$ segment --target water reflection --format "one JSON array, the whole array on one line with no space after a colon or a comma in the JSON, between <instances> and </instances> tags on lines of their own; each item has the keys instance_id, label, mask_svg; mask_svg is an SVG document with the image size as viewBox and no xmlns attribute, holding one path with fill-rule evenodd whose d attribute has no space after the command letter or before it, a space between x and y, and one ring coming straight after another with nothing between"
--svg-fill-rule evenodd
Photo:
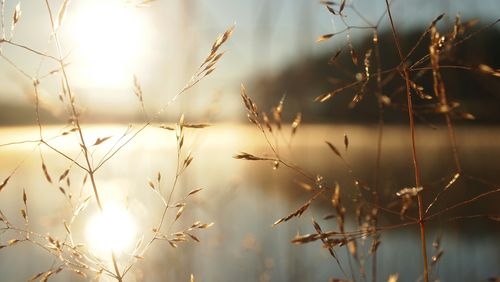
<instances>
[{"instance_id":1,"label":"water reflection","mask_svg":"<svg viewBox=\"0 0 500 282\"><path fill-rule=\"evenodd\" d=\"M181 229L197 221L216 223L210 230L195 233L202 243L189 242L174 249L165 242L159 242L145 254L146 259L139 262L129 277L130 281L187 281L191 272L201 281L324 281L331 277L343 278L343 273L319 243L297 246L288 243L298 231L302 234L313 232L311 217L315 217L325 229L336 229L336 223L320 218L331 211L328 198L319 202L300 218L272 228L272 222L300 206L310 195L295 183L300 177L283 168L272 170L272 164L233 160L232 155L243 150L260 155L268 153L264 141L253 128L222 124L211 128L186 133L185 147L192 150L195 160L180 180L174 196L174 202L193 189L204 188L189 201L183 215L172 227ZM161 192L168 193L175 175L176 157L175 134L170 131L148 128L103 166L96 176L104 203L118 202L124 204L137 223L137 230L143 231L146 240L152 236L151 228L158 223L164 205L148 185L148 179L155 179L158 171L162 176ZM28 194L31 228L42 234L49 231L55 238L63 238L66 233L63 222L68 220L69 203L67 199L69 194L75 199L92 195L90 184L83 184L84 175L74 166L70 172L71 188L65 183L50 184L46 181L40 166L40 158L33 143L0 148L0 173L3 178L19 163L23 163L0 196L0 208L15 224L24 224L18 212L22 205L21 191L24 187ZM376 128L347 125L334 126L304 126L293 141L292 151L283 146L283 153L290 159L308 169L322 175L329 182L338 181L343 188L347 209L353 209L347 204L354 191L351 176L344 166L324 145L324 139L341 146L345 132L350 138L349 150L343 153L357 176L369 183L374 180L373 169L375 164ZM448 216L432 221L428 234L429 249L431 241L441 234L444 253L442 260L432 272L444 281L477 281L499 275L500 254L498 240L500 229L498 225L482 219L447 222ZM418 279L421 267L418 231L416 225L397 230L383 233L379 256L378 278L384 282L391 273L400 272L400 282ZM459 128L457 133L464 169L468 174L498 182L498 167L500 132L495 128ZM385 133L384 154L382 165L382 185L385 203L391 203L398 188L411 185L413 179L407 129L388 127ZM2 250L0 254L0 270L3 279L10 281L25 281L38 272L46 270L55 261L42 250L26 243ZM427 129L418 129L418 146L425 182L433 183L443 177L447 179L453 174L451 157L444 132ZM122 135L126 128L117 126L86 127L90 145L99 137L114 136L93 153L94 164L98 164L116 139ZM449 204L473 196L487 188L472 182L457 186L435 207L436 211ZM87 221L98 209L92 199L71 228L76 241L86 242L85 231ZM37 139L37 131L33 128L1 128L2 143ZM49 171L56 180L70 165L64 158L42 147L43 155ZM478 212L498 213L498 194L454 215L472 214ZM52 144L69 156L79 159L78 144L72 136L52 140ZM381 224L401 222L398 216L383 215ZM73 274L61 273L54 281L74 280ZM337 251L340 261L347 262L346 251L342 249ZM11 238L12 232L0 234L2 243ZM45 133L49 136L59 131L50 127ZM167 221L173 221L176 212L171 212ZM371 243L367 241L360 248L367 250ZM348 228L355 228L355 222L348 222ZM59 186L67 189L66 194L61 193ZM348 271L349 267L345 262L342 267Z\"/></svg>"}]
</instances>

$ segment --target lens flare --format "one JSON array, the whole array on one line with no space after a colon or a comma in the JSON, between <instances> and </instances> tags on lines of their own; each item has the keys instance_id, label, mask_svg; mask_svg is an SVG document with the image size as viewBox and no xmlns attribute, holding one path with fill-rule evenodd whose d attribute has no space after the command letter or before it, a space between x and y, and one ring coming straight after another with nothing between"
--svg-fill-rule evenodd
<instances>
[{"instance_id":1,"label":"lens flare","mask_svg":"<svg viewBox=\"0 0 500 282\"><path fill-rule=\"evenodd\" d=\"M117 253L127 251L131 246L134 240L136 233L136 226L133 218L129 212L123 207L115 205L110 205L101 212L96 213L89 221L86 228L86 233L87 241L91 251L98 253L108 253L112 251L117 252Z\"/></svg>"},{"instance_id":2,"label":"lens flare","mask_svg":"<svg viewBox=\"0 0 500 282\"><path fill-rule=\"evenodd\" d=\"M75 60L79 70L79 82L96 87L119 88L129 84L133 73L140 61L141 57L146 51L144 47L147 46L147 31L146 18L130 5L125 5L123 1L108 0L104 1L85 1L75 15L71 28L71 34L75 47Z\"/></svg>"}]
</instances>

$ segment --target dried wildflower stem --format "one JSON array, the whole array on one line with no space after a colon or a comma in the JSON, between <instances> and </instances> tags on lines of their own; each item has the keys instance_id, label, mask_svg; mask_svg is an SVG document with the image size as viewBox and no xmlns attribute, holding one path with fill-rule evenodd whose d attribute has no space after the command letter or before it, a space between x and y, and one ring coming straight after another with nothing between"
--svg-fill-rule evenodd
<instances>
[{"instance_id":1,"label":"dried wildflower stem","mask_svg":"<svg viewBox=\"0 0 500 282\"><path fill-rule=\"evenodd\" d=\"M29 230L17 227L11 223L3 216L3 222L5 223L6 227L1 230L10 230L17 233L22 235L27 233L32 236L27 236L23 239L17 240L16 243L23 242L29 242L45 251L50 254L60 258L63 263L61 264L71 267L82 268L97 272L97 270L90 266L84 264L73 256L75 250L73 246L69 246L66 242L60 242L60 246L55 248L56 249L50 247L46 244L40 242L39 239L44 241L48 238L52 239L49 239L49 244L53 244L50 240L55 240L48 235L43 235ZM97 260L95 260L83 253L79 252L77 253L83 256L86 260L91 261L95 263L105 272L111 276L115 274L106 269L104 265ZM63 250L67 248L73 253L67 257L63 257ZM54 269L55 263L51 267L51 269ZM76 269L71 269L78 272ZM49 271L44 273L49 273ZM49 276L53 274L52 272Z\"/></svg>"},{"instance_id":2,"label":"dried wildflower stem","mask_svg":"<svg viewBox=\"0 0 500 282\"><path fill-rule=\"evenodd\" d=\"M497 221L500 221L500 215L482 214L473 214L475 215L459 216L453 217L446 220L447 222L458 221L458 220L471 219L484 218Z\"/></svg>"},{"instance_id":3,"label":"dried wildflower stem","mask_svg":"<svg viewBox=\"0 0 500 282\"><path fill-rule=\"evenodd\" d=\"M25 45L13 42L13 41L5 39L0 39L0 44L4 43L21 48L36 54L42 57L49 58L57 62L58 62L60 61L61 60L55 57L44 53L36 50Z\"/></svg>"},{"instance_id":4,"label":"dried wildflower stem","mask_svg":"<svg viewBox=\"0 0 500 282\"><path fill-rule=\"evenodd\" d=\"M64 82L64 86L68 92L70 102L70 106L73 116L73 120L77 129L78 135L80 140L83 153L87 166L87 171L92 184L93 189L99 209L102 211L103 209L100 199L94 175L94 171L90 162L90 158L86 144L84 138L83 132L79 120L78 115L74 102L74 97L70 86L68 77L66 72L65 65L62 58L63 58L60 43L57 34L54 29L54 21L53 16L48 0L45 0L49 15L51 23L52 30L57 49L60 59L58 59L63 77Z\"/></svg>"},{"instance_id":5,"label":"dried wildflower stem","mask_svg":"<svg viewBox=\"0 0 500 282\"><path fill-rule=\"evenodd\" d=\"M95 198L100 211L103 212L103 207L99 195L97 185L95 180L94 171L91 163L89 154L88 149L86 145L83 133L79 120L78 115L74 102L74 96L73 96L66 71L60 43L55 28L54 30L55 23L51 9L48 0L45 0L45 2L48 12L51 24L51 29L53 34L57 49L59 57L58 62L59 62L64 83L62 86L66 88L69 98L69 102L70 106L73 116L73 121L75 124L80 140L83 153L87 166L87 172L91 181L92 186ZM111 255L113 266L115 270L114 278L119 282L123 281L119 271L114 251L111 251Z\"/></svg>"},{"instance_id":6,"label":"dried wildflower stem","mask_svg":"<svg viewBox=\"0 0 500 282\"><path fill-rule=\"evenodd\" d=\"M33 84L35 95L35 105L36 121L38 126L39 132L39 136L40 140L43 140L43 134L41 122L40 117L40 113L39 108L40 110L39 91L38 92L39 81L34 79Z\"/></svg>"},{"instance_id":7,"label":"dried wildflower stem","mask_svg":"<svg viewBox=\"0 0 500 282\"><path fill-rule=\"evenodd\" d=\"M409 71L405 60L396 31L390 8L389 0L385 0L389 19L393 35L401 62L401 65L405 79L408 110L409 122L411 134L412 149L412 153L415 175L416 187L422 187L420 169L417 158L415 136L415 127L413 115L413 110L412 99L410 90L411 88ZM424 211L422 196L420 192L417 196L419 213L419 221L423 262L424 270L423 276L425 282L429 281L426 245L425 236Z\"/></svg>"},{"instance_id":8,"label":"dried wildflower stem","mask_svg":"<svg viewBox=\"0 0 500 282\"><path fill-rule=\"evenodd\" d=\"M455 42L450 47L454 47L464 43L473 37L486 30L493 27L498 23L500 22L500 19L498 19L493 22L471 33L460 40ZM413 63L410 69L414 69L415 67L420 65L428 61L430 56L430 54L426 54L425 56Z\"/></svg>"},{"instance_id":9,"label":"dried wildflower stem","mask_svg":"<svg viewBox=\"0 0 500 282\"><path fill-rule=\"evenodd\" d=\"M113 147L117 147L114 144L113 146L103 157L99 163L95 167L94 172L98 170L108 161L112 158L124 147L130 142L140 133L149 126L151 125L151 122L147 122L138 129L125 141L113 151ZM123 136L119 139L122 139L126 136Z\"/></svg>"},{"instance_id":10,"label":"dried wildflower stem","mask_svg":"<svg viewBox=\"0 0 500 282\"><path fill-rule=\"evenodd\" d=\"M114 251L111 252L113 266L114 268L117 281L121 282L122 281L122 277L119 270L117 263L117 260Z\"/></svg>"},{"instance_id":11,"label":"dried wildflower stem","mask_svg":"<svg viewBox=\"0 0 500 282\"><path fill-rule=\"evenodd\" d=\"M310 237L306 239L308 242L313 241L319 240L323 238L330 238L335 237L343 239L348 238L348 240L359 239L366 236L370 234L371 231L363 230L350 231L352 232L347 231L343 233L339 231L326 231L321 234L311 234L300 236L303 238ZM377 232L388 231L398 229L409 226L412 226L418 224L418 220L415 221L402 223L398 224L382 226L377 228ZM295 243L300 243L299 242L294 239ZM300 242L301 244L305 242Z\"/></svg>"},{"instance_id":12,"label":"dried wildflower stem","mask_svg":"<svg viewBox=\"0 0 500 282\"><path fill-rule=\"evenodd\" d=\"M171 203L173 194L177 185L180 176L182 172L180 169L180 159L181 149L179 145L177 152L177 153L176 174L167 200L167 203L164 210L162 217L157 229L157 232L160 232L161 227L164 222L165 215ZM169 227L169 231L170 229L172 225L170 225Z\"/></svg>"},{"instance_id":13,"label":"dried wildflower stem","mask_svg":"<svg viewBox=\"0 0 500 282\"><path fill-rule=\"evenodd\" d=\"M470 71L475 71L476 69L474 67L462 65L439 65L439 69L452 69ZM410 68L411 71L418 71L433 70L433 67L431 66L427 67L420 67Z\"/></svg>"},{"instance_id":14,"label":"dried wildflower stem","mask_svg":"<svg viewBox=\"0 0 500 282\"><path fill-rule=\"evenodd\" d=\"M162 213L161 217L156 227L153 229L154 231L153 237L148 242L140 254L141 258L146 253L154 242L160 238L161 229L165 221L166 216L168 209L172 207L171 205L172 197L178 182L180 176L182 172L180 168L181 156L181 149L179 145L177 149L176 170L175 177L171 187L169 195L166 201L160 194L160 196L165 206ZM131 263L123 270L123 275L127 274L134 265L136 263ZM175 219L169 227L169 231L175 221ZM159 193L156 189L154 190ZM178 125L181 126L183 125Z\"/></svg>"},{"instance_id":15,"label":"dried wildflower stem","mask_svg":"<svg viewBox=\"0 0 500 282\"><path fill-rule=\"evenodd\" d=\"M54 147L44 140L40 140L42 141L37 141L43 144L55 152L59 154L70 161L77 166L83 170L88 173L89 172L88 169L66 154ZM95 170L94 171L95 173Z\"/></svg>"},{"instance_id":16,"label":"dried wildflower stem","mask_svg":"<svg viewBox=\"0 0 500 282\"><path fill-rule=\"evenodd\" d=\"M468 200L463 201L456 204L448 207L431 215L426 217L426 219L430 219L452 210L471 203L487 196L495 193L499 193L500 192L500 188L498 188L493 190L482 193Z\"/></svg>"},{"instance_id":17,"label":"dried wildflower stem","mask_svg":"<svg viewBox=\"0 0 500 282\"><path fill-rule=\"evenodd\" d=\"M407 214L401 215L400 211L396 211L389 208L385 207L381 205L377 205L373 203L365 202L370 205L371 205L377 209L383 211L387 213L398 217L401 218L401 217L407 220L414 222L414 221L418 221L418 219L408 215Z\"/></svg>"},{"instance_id":18,"label":"dried wildflower stem","mask_svg":"<svg viewBox=\"0 0 500 282\"><path fill-rule=\"evenodd\" d=\"M435 94L439 99L441 107L448 107L448 103L447 99L445 86L440 72L440 52L439 48L441 37L437 31L435 21L431 28L431 43L429 47L429 51L431 62L432 67L433 83L433 89ZM455 165L458 173L461 173L462 170L458 154L457 142L456 141L455 132L452 123L449 110L444 113L448 131L448 133L451 144Z\"/></svg>"},{"instance_id":19,"label":"dried wildflower stem","mask_svg":"<svg viewBox=\"0 0 500 282\"><path fill-rule=\"evenodd\" d=\"M377 150L376 163L375 167L374 200L377 207L379 204L379 192L381 167L382 151L382 145L384 129L384 107L382 101L382 84L380 48L379 45L377 28L374 31L373 44L374 42L375 57L377 66L376 73L376 94L378 102L378 127ZM372 276L372 282L376 282L377 268L377 247L372 254L372 266L371 270ZM376 211L373 220L373 225L376 229L378 221L378 209L379 208L375 207ZM373 239L375 243L378 243L379 237L377 233L375 233Z\"/></svg>"},{"instance_id":20,"label":"dried wildflower stem","mask_svg":"<svg viewBox=\"0 0 500 282\"><path fill-rule=\"evenodd\" d=\"M5 143L0 144L0 147L3 147L15 145L19 145L33 143L40 143L40 140L24 140L22 141L17 141Z\"/></svg>"},{"instance_id":21,"label":"dried wildflower stem","mask_svg":"<svg viewBox=\"0 0 500 282\"><path fill-rule=\"evenodd\" d=\"M455 132L451 119L450 114L447 112L445 115L448 131L449 138L451 143L454 160L456 168L458 173L462 173L462 169L458 152L458 147L457 145ZM443 101L440 103L445 104L446 104L446 95L444 92L441 97Z\"/></svg>"}]
</instances>

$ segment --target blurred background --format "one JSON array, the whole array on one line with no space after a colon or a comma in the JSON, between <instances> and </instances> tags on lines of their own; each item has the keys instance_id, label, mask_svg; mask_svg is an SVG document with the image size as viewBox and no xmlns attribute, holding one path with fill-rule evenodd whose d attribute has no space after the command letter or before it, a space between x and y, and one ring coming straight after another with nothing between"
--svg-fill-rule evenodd
<instances>
[{"instance_id":1,"label":"blurred background","mask_svg":"<svg viewBox=\"0 0 500 282\"><path fill-rule=\"evenodd\" d=\"M332 112L343 112L334 118L353 121L353 115L347 110L342 99L350 99L352 95L345 95L334 106L311 103L312 99L331 90L333 85L326 79L339 76L338 70L328 64L328 59L351 39L358 56L363 56L372 35L372 30L354 30L339 35L328 41L315 43L318 36L343 30L345 26L338 17L334 17L318 1L199 1L155 1L148 7L137 8L115 1L75 1L71 3L60 31L64 53L68 59L71 83L79 95L79 104L85 111L86 118L96 122L116 121L127 122L141 120L141 111L133 92L133 74L137 76L143 89L146 108L154 113L184 86L207 55L215 38L234 24L236 28L233 39L225 47L224 63L218 65L212 76L183 96L176 106L169 109L165 119L177 119L179 113L198 118L207 114L207 103L218 107L212 118L221 121L242 120L239 87L242 82L262 105L264 110L277 103L283 94L287 93L292 108L288 112L305 111L305 120L324 120L332 117ZM393 5L396 21L405 49L409 49L429 23L441 13L446 13L440 25L442 32L451 30L456 15L460 15L463 22L473 19L480 20L473 30L497 20L498 0L484 0L479 4L468 1L395 1ZM1 66L1 123L33 123L31 82L4 61ZM14 41L52 55L57 55L54 43L50 38L50 22L43 2L22 2L22 18L16 26ZM468 76L467 84L457 86L452 96L464 100L471 110L483 109L484 120L498 120L498 115L490 113L498 108L498 80L492 87L485 83L485 79L462 71L454 71L450 74L457 82ZM460 47L462 64L475 65L481 62L496 67L500 64L498 52L498 28L491 28ZM21 48L4 44L2 53L32 77L45 74L58 67L48 59L41 62L37 56ZM47 122L65 121L58 98L60 90L60 79L57 75L48 77L42 81L42 103ZM382 19L379 30L382 44L382 56L387 67L393 67L397 60L386 18ZM354 1L355 8L373 25L382 16L385 9L384 1ZM351 10L346 10L346 22L350 25L367 25ZM6 16L9 21L17 1L6 1ZM53 2L55 12L60 3ZM372 108L368 101L364 111ZM22 108L27 113L16 115ZM488 101L479 106L477 100ZM342 57L350 59L345 51ZM363 121L373 120L371 115ZM428 52L424 43L423 51Z\"/></svg>"},{"instance_id":2,"label":"blurred background","mask_svg":"<svg viewBox=\"0 0 500 282\"><path fill-rule=\"evenodd\" d=\"M354 29L317 43L318 36L342 31L347 26L366 26L365 20L374 24L382 17L378 30L384 69L395 67L399 62L385 11L385 1L348 1L360 14L346 8L344 20L334 16L318 1L299 0L245 1L213 0L154 1L137 8L138 1L100 0L72 0L59 33L71 86L76 96L86 138L89 144L102 137L112 137L92 152L96 164L131 125L135 131L144 121L140 104L134 93L134 74L141 83L146 111L152 115L166 105L186 84L209 53L215 38L235 24L233 36L221 47L225 52L215 71L167 107L158 122L176 122L182 112L191 123L212 123L212 127L199 130L187 129L184 157L190 149L196 159L180 180L174 198L179 199L193 188L204 188L188 205L185 213L174 228L189 226L193 221L216 222L213 227L197 234L202 243L190 242L175 249L160 241L134 269L126 281L188 281L190 272L200 281L327 281L333 277L348 279L320 243L297 246L289 242L295 235L315 232L310 222L313 216L325 230L337 229L335 220L321 220L332 210L330 198L322 199L301 217L273 228L272 223L301 206L312 195L296 184L304 179L282 167L273 171L273 164L234 160L231 156L242 151L266 156L271 152L257 129L249 126L240 95L240 85L245 83L248 93L263 111L269 111L286 95L283 116L285 125L281 147L286 158L323 177L327 183L340 182L347 211L353 216L356 190L347 167L323 145L326 139L341 148L344 134L349 136L349 149L342 152L358 178L373 186L376 159L378 110L375 95L367 95L354 109L348 106L355 92L348 91L324 103L313 102L314 98L334 90L336 79L348 80L363 72L363 66L353 66L346 44L351 42L361 61L374 35L370 29ZM71 134L61 137L69 117L59 97L62 91L57 63L10 44L2 43L0 69L0 144L38 139L32 78L40 77L40 115L45 135L54 147L82 162L78 139ZM0 180L16 171L0 195L0 210L11 220L21 226L22 188L28 192L31 229L61 238L66 234L63 224L72 208L57 187L62 187L82 199L92 194L90 183L83 183L84 174L58 154L33 142L0 147ZM500 79L473 71L443 70L450 100L461 103L461 109L476 116L476 120L457 120L457 140L464 172L476 178L461 178L436 206L435 211L492 189L491 183L499 183L500 133L498 126L500 103ZM161 171L164 187L169 187L175 176L176 154L175 133L151 127L143 131L98 172L97 181L102 190L104 203L125 203L133 225L132 240L148 235L161 214L162 202L146 183ZM476 214L498 214L498 194L436 219L428 229L429 253L433 252L431 245L436 238L441 238L444 255L430 275L443 281L483 281L500 276L500 228L497 222L482 218L448 221L452 217ZM469 1L395 0L391 5L404 50L408 51L437 15L446 13L438 26L443 33L451 30L458 14L464 22L471 22L470 34L497 20L500 3L496 0ZM398 202L394 192L414 184L406 112L400 108L387 108L380 179L383 204ZM424 181L433 195L455 175L452 154L441 115L427 114L418 120L417 142ZM390 274L400 273L400 281L415 281L421 278L421 261L417 226L382 233L377 275L379 281L386 281ZM21 18L11 32L11 19L18 1L6 0L5 5L5 38L51 56L59 56L50 31L50 21L44 1L21 1ZM0 281L25 281L56 263L53 257L26 242L0 250ZM482 63L500 69L500 30L497 24L456 47L451 63L476 67ZM89 244L89 222L99 210L93 199L72 227L77 240ZM41 168L41 155L55 180L69 167L72 186L61 183L48 183ZM297 112L302 112L302 123L292 141L289 125ZM399 216L381 213L381 224L401 223ZM54 277L54 281L72 281L78 277L65 271ZM414 56L419 59L429 51L427 37ZM20 234L2 230L0 241L5 242ZM344 270L348 270L346 250L337 251ZM398 84L386 87L383 94L398 96ZM422 80L423 88L432 95L432 84L428 77ZM341 48L342 53L335 66L327 62ZM347 230L358 228L354 220L348 220ZM371 240L366 240L359 249L368 251ZM55 12L62 1L49 1Z\"/></svg>"}]
</instances>

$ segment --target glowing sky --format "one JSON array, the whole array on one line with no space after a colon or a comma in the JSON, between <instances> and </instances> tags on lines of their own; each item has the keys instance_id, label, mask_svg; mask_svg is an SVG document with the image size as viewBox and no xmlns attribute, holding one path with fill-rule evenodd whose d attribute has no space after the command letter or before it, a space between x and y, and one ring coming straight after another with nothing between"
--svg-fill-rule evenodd
<instances>
[{"instance_id":1,"label":"glowing sky","mask_svg":"<svg viewBox=\"0 0 500 282\"><path fill-rule=\"evenodd\" d=\"M146 107L154 110L181 89L207 54L214 39L232 24L237 24L234 36L224 48L227 51L214 74L178 103L172 112L189 111L200 113L218 92L224 103L224 116L230 116L238 111L239 98L237 94L240 83L250 81L252 73L275 72L288 63L303 55L330 52L335 48L336 41L317 44L313 41L319 35L333 32L342 28L341 21L333 18L318 1L294 0L260 0L244 1L224 0L174 1L158 0L146 8L134 8L123 6L121 0L91 0L81 1L75 0L71 3L59 34L62 40L64 54L68 54L70 81L80 99L81 104L89 113L110 112L137 113L138 106L133 90L132 74L136 74L140 80L144 91ZM464 17L480 17L484 24L498 17L500 3L496 0L483 0L479 6L473 1L420 1L398 0L393 3L399 30L404 30L429 22L437 15L445 11L450 22L458 12ZM37 50L57 55L53 40L50 40L50 25L44 1L21 1L22 16L15 30L13 41L30 46ZM31 82L17 72L3 59L0 64L0 103L28 101ZM45 59L41 64L37 56L10 46L3 46L4 54L30 75L43 74L55 68L55 63ZM57 96L60 91L60 80L56 77L50 77L42 81L44 105L58 107ZM384 1L352 1L370 21L375 21L385 9ZM6 0L6 23L8 36L12 12L18 1ZM60 1L50 1L55 11L59 9ZM347 18L351 24L359 24L356 20L347 13Z\"/></svg>"}]
</instances>

